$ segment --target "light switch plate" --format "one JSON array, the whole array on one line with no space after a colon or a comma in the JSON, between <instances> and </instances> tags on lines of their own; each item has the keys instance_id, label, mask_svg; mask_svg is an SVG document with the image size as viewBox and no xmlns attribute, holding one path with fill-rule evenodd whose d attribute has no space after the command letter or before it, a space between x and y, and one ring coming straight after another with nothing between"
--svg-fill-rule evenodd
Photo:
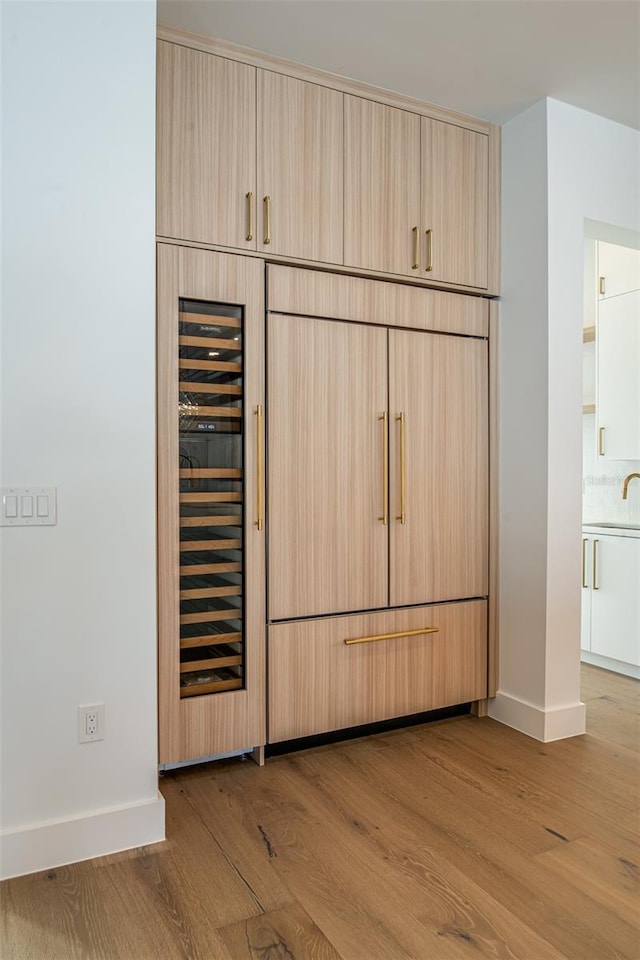
<instances>
[{"instance_id":1,"label":"light switch plate","mask_svg":"<svg viewBox=\"0 0 640 960\"><path fill-rule=\"evenodd\" d=\"M46 487L38 486L20 487L2 487L2 500L0 518L0 526L26 526L55 525L57 521L56 487Z\"/></svg>"}]
</instances>

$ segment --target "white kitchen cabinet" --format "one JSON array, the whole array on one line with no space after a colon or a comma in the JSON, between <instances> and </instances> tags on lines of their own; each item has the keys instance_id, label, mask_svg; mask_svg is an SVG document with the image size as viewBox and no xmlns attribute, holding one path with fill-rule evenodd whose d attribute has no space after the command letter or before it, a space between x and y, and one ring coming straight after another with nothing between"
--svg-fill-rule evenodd
<instances>
[{"instance_id":1,"label":"white kitchen cabinet","mask_svg":"<svg viewBox=\"0 0 640 960\"><path fill-rule=\"evenodd\" d=\"M581 651L591 652L591 603L592 589L589 581L590 571L590 560L592 548L592 538L583 534L582 543L582 563L581 618Z\"/></svg>"},{"instance_id":2,"label":"white kitchen cabinet","mask_svg":"<svg viewBox=\"0 0 640 960\"><path fill-rule=\"evenodd\" d=\"M633 676L640 676L640 538L585 532L583 539L582 620L582 659L600 666Z\"/></svg>"},{"instance_id":3,"label":"white kitchen cabinet","mask_svg":"<svg viewBox=\"0 0 640 960\"><path fill-rule=\"evenodd\" d=\"M598 296L603 300L640 289L640 251L629 247L599 241L598 246Z\"/></svg>"},{"instance_id":4,"label":"white kitchen cabinet","mask_svg":"<svg viewBox=\"0 0 640 960\"><path fill-rule=\"evenodd\" d=\"M606 459L621 460L640 459L640 291L637 290L599 301L596 340L597 368L597 389L596 406L598 433L598 454Z\"/></svg>"}]
</instances>

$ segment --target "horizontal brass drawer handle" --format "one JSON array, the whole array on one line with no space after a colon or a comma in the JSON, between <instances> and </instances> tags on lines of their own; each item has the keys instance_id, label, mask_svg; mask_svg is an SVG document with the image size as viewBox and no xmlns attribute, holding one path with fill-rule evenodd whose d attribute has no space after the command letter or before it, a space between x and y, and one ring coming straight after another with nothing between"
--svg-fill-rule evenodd
<instances>
[{"instance_id":1,"label":"horizontal brass drawer handle","mask_svg":"<svg viewBox=\"0 0 640 960\"><path fill-rule=\"evenodd\" d=\"M350 638L344 639L344 644L349 645L360 644L405 637L407 637L430 634L439 632L439 628L435 627L427 627L418 629L391 633L357 638Z\"/></svg>"}]
</instances>

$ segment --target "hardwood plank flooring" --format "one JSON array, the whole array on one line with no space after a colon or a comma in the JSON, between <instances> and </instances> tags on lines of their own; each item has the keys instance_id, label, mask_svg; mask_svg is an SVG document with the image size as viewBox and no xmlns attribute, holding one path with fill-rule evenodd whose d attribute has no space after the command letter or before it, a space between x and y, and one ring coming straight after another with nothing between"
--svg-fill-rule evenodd
<instances>
[{"instance_id":1,"label":"hardwood plank flooring","mask_svg":"<svg viewBox=\"0 0 640 960\"><path fill-rule=\"evenodd\" d=\"M167 843L19 878L1 884L0 956L5 960L415 960L462 960L472 957L517 960L640 960L639 725L639 682L583 665L583 697L587 705L587 736L543 745L487 718L464 717L273 758L262 768L239 759L179 770L160 781L167 805Z\"/></svg>"}]
</instances>

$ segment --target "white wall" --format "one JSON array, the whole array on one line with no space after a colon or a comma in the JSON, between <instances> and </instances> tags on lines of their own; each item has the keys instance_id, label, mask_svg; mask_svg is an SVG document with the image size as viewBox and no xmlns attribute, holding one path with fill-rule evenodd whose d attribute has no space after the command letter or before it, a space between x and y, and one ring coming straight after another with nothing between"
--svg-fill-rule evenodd
<instances>
[{"instance_id":1,"label":"white wall","mask_svg":"<svg viewBox=\"0 0 640 960\"><path fill-rule=\"evenodd\" d=\"M501 586L500 675L499 694L491 709L492 715L543 740L584 732L584 706L580 704L579 672L582 431L582 314L585 217L637 231L640 214L640 132L555 101L546 99L503 127L503 301L501 311ZM546 201L540 186L541 176L545 182Z\"/></svg>"},{"instance_id":2,"label":"white wall","mask_svg":"<svg viewBox=\"0 0 640 960\"><path fill-rule=\"evenodd\" d=\"M500 337L500 487L501 507L500 530L500 690L528 703L544 685L545 671L544 647L540 643L545 634L546 590L546 526L547 504L546 463L547 437L547 195L546 110L544 102L539 102L503 127L503 235L502 298L499 321Z\"/></svg>"},{"instance_id":3,"label":"white wall","mask_svg":"<svg viewBox=\"0 0 640 960\"><path fill-rule=\"evenodd\" d=\"M6 876L156 840L163 837L163 808L156 791L156 724L154 198L155 2L2 3L3 67L3 250L2 483L56 485L58 490L57 526L2 530L2 872ZM106 735L103 743L77 744L77 705L95 702L106 703Z\"/></svg>"}]
</instances>

